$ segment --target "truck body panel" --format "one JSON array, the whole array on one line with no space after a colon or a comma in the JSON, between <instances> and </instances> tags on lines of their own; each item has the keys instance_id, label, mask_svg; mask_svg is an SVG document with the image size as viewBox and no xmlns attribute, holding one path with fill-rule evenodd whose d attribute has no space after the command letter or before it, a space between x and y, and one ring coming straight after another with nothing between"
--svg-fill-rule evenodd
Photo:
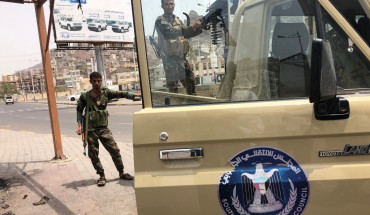
<instances>
[{"instance_id":1,"label":"truck body panel","mask_svg":"<svg viewBox=\"0 0 370 215\"><path fill-rule=\"evenodd\" d=\"M173 93L161 84L167 78L162 59L155 59L156 46L150 47L149 36L157 37L153 34L154 18L162 14L150 14L154 7L161 7L158 3L143 0L133 2L133 6L143 100L143 110L135 113L133 135L136 197L139 214L316 214L367 214L370 208L366 202L369 197L370 179L369 163L370 155L370 111L368 107L370 103L370 49L366 34L361 33L359 22L368 13L366 0L354 1L350 4L342 0L303 1L299 0L275 1L268 0L227 1L215 1L207 7L210 13L215 8L222 9L218 18L227 29L217 26L226 35L215 38L223 44L213 45L208 30L204 29L202 34L189 40L192 48L187 56L198 82L196 88L198 95L185 95L186 91L180 85L178 93ZM329 44L330 51L312 52L316 40ZM335 92L332 96L326 87L333 87L325 75L331 73L335 76ZM313 101L312 96L316 87L320 95L324 95L326 89L329 96ZM176 6L186 11L188 3L176 2ZM320 67L315 69L315 54L320 55ZM208 51L200 48L200 44L207 44L211 47ZM219 63L211 62L210 55L216 56ZM201 19L205 14L198 14Z\"/></svg>"}]
</instances>

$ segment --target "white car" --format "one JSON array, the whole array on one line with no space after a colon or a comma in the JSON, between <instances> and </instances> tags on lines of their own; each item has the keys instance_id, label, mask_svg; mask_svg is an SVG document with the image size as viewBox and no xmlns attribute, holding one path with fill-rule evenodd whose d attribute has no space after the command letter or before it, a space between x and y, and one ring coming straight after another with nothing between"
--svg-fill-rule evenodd
<instances>
[{"instance_id":1,"label":"white car","mask_svg":"<svg viewBox=\"0 0 370 215\"><path fill-rule=\"evenodd\" d=\"M14 104L14 100L12 96L4 96L4 98L6 105L9 103L10 103Z\"/></svg>"},{"instance_id":2,"label":"white car","mask_svg":"<svg viewBox=\"0 0 370 215\"><path fill-rule=\"evenodd\" d=\"M61 17L59 21L59 24L61 28L65 28L70 31L73 30L81 30L82 28L82 20L79 20L75 18L71 17Z\"/></svg>"},{"instance_id":3,"label":"white car","mask_svg":"<svg viewBox=\"0 0 370 215\"><path fill-rule=\"evenodd\" d=\"M78 92L75 94L71 95L67 97L67 100L72 101L77 101L80 97L83 92Z\"/></svg>"},{"instance_id":4,"label":"white car","mask_svg":"<svg viewBox=\"0 0 370 215\"><path fill-rule=\"evenodd\" d=\"M107 28L107 24L105 20L95 19L91 19L91 20L88 24L88 29L91 31L96 31L101 32L102 30L106 30Z\"/></svg>"},{"instance_id":5,"label":"white car","mask_svg":"<svg viewBox=\"0 0 370 215\"><path fill-rule=\"evenodd\" d=\"M126 21L117 21L116 23L112 25L112 31L115 32L119 32L123 33L129 31L129 28L133 26L132 25L130 22Z\"/></svg>"}]
</instances>

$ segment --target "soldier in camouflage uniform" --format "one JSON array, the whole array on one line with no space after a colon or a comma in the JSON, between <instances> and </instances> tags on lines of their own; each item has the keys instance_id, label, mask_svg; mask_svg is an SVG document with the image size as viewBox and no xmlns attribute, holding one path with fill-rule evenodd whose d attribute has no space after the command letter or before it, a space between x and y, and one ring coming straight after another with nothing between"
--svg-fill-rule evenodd
<instances>
[{"instance_id":1,"label":"soldier in camouflage uniform","mask_svg":"<svg viewBox=\"0 0 370 215\"><path fill-rule=\"evenodd\" d=\"M122 98L133 99L142 96L138 93L136 94L120 91L113 91L106 88L101 88L102 78L101 74L97 72L90 73L90 82L92 85L92 90L82 94L78 101L77 110L77 120L78 124L76 132L80 135L83 132L85 132L86 140L88 145L88 155L91 160L92 164L96 171L101 176L98 180L98 186L105 186L106 180L103 167L98 156L99 152L99 139L102 144L110 154L121 179L128 180L132 180L135 178L128 173L124 173L124 167L119 149L113 137L111 132L108 128L108 112L106 109L108 100L114 98ZM85 116L85 131L83 129L82 120ZM85 115L82 115L85 108Z\"/></svg>"},{"instance_id":2,"label":"soldier in camouflage uniform","mask_svg":"<svg viewBox=\"0 0 370 215\"><path fill-rule=\"evenodd\" d=\"M189 43L187 39L199 35L202 31L201 20L196 20L192 26L185 26L179 18L173 14L175 4L173 0L163 0L161 1L164 14L156 19L155 26L158 33L158 43L161 47L164 53L164 55L162 59L166 77L166 82L169 92L178 92L178 81L179 79L189 95L196 95L195 88L195 80L194 75L186 58L186 56L189 50Z\"/></svg>"}]
</instances>

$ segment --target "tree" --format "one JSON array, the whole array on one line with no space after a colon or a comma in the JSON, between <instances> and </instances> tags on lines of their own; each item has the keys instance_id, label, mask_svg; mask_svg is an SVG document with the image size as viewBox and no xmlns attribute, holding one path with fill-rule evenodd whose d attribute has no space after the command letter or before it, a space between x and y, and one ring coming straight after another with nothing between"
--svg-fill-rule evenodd
<instances>
[{"instance_id":1,"label":"tree","mask_svg":"<svg viewBox=\"0 0 370 215\"><path fill-rule=\"evenodd\" d=\"M12 83L2 83L4 84L0 85L0 93L2 96L5 95L18 94L18 90L17 89L16 84Z\"/></svg>"},{"instance_id":2,"label":"tree","mask_svg":"<svg viewBox=\"0 0 370 215\"><path fill-rule=\"evenodd\" d=\"M68 89L68 87L64 85L58 85L60 86L56 86L55 89L56 92L66 92Z\"/></svg>"},{"instance_id":3,"label":"tree","mask_svg":"<svg viewBox=\"0 0 370 215\"><path fill-rule=\"evenodd\" d=\"M81 75L84 77L88 77L87 66L88 65L84 64L82 65L80 71L81 69Z\"/></svg>"}]
</instances>

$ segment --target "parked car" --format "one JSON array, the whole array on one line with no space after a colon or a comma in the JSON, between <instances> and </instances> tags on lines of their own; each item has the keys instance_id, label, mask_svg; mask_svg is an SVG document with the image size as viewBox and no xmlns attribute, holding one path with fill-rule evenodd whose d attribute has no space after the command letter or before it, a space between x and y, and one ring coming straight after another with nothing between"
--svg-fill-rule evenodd
<instances>
[{"instance_id":1,"label":"parked car","mask_svg":"<svg viewBox=\"0 0 370 215\"><path fill-rule=\"evenodd\" d=\"M9 103L10 103L14 104L14 100L12 96L4 96L4 98L6 105Z\"/></svg>"},{"instance_id":2,"label":"parked car","mask_svg":"<svg viewBox=\"0 0 370 215\"><path fill-rule=\"evenodd\" d=\"M118 32L123 33L129 31L129 28L133 26L132 25L130 22L126 21L116 21L116 23L112 25L112 31L114 32Z\"/></svg>"},{"instance_id":3,"label":"parked car","mask_svg":"<svg viewBox=\"0 0 370 215\"><path fill-rule=\"evenodd\" d=\"M90 23L89 21L88 28L91 31L96 31L101 32L102 30L106 30L107 28L107 24L105 20L96 19L92 19Z\"/></svg>"},{"instance_id":4,"label":"parked car","mask_svg":"<svg viewBox=\"0 0 370 215\"><path fill-rule=\"evenodd\" d=\"M67 97L67 100L72 101L76 101L80 98L81 94L85 91L80 91L82 92L78 92L75 94L71 95Z\"/></svg>"},{"instance_id":5,"label":"parked car","mask_svg":"<svg viewBox=\"0 0 370 215\"><path fill-rule=\"evenodd\" d=\"M70 31L73 30L81 30L82 28L82 20L79 20L73 17L61 17L59 21L59 24L61 28L65 28Z\"/></svg>"}]
</instances>

